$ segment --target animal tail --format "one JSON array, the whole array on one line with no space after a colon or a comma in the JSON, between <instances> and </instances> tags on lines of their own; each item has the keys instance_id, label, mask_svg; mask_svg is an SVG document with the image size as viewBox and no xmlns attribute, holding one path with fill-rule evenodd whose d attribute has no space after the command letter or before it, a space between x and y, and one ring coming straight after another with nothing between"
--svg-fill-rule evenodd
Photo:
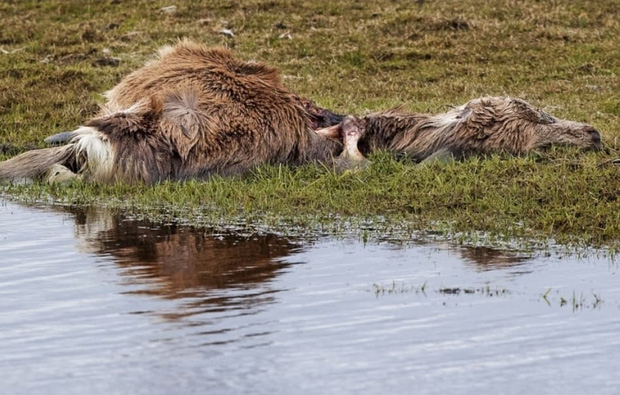
<instances>
[{"instance_id":1,"label":"animal tail","mask_svg":"<svg viewBox=\"0 0 620 395\"><path fill-rule=\"evenodd\" d=\"M0 163L0 181L17 181L32 180L46 176L48 171L56 165L64 166L72 172L80 175L89 181L110 182L116 178L115 153L109 140L97 129L93 127L83 126L71 132L72 137L69 143L61 146L28 151L8 160Z\"/></svg>"},{"instance_id":2,"label":"animal tail","mask_svg":"<svg viewBox=\"0 0 620 395\"><path fill-rule=\"evenodd\" d=\"M75 161L76 153L76 148L75 144L70 144L64 146L40 149L28 151L17 156L0 163L0 181L12 181L31 180L43 177L52 166L56 164L67 165Z\"/></svg>"}]
</instances>

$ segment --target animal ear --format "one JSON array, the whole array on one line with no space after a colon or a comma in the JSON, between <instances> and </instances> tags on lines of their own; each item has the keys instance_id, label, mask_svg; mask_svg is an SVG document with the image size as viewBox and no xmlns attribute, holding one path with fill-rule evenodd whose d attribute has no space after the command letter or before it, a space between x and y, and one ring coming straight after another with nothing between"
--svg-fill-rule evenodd
<instances>
[{"instance_id":1,"label":"animal ear","mask_svg":"<svg viewBox=\"0 0 620 395\"><path fill-rule=\"evenodd\" d=\"M491 129L490 127L496 122L495 107L495 103L485 98L470 101L462 108L458 108L458 115L454 118L458 119L467 124L470 129L478 131L482 136L486 135Z\"/></svg>"},{"instance_id":2,"label":"animal ear","mask_svg":"<svg viewBox=\"0 0 620 395\"><path fill-rule=\"evenodd\" d=\"M524 101L519 99L511 99L511 104L519 116L529 121L536 123L548 124L555 123L555 120L552 116Z\"/></svg>"}]
</instances>

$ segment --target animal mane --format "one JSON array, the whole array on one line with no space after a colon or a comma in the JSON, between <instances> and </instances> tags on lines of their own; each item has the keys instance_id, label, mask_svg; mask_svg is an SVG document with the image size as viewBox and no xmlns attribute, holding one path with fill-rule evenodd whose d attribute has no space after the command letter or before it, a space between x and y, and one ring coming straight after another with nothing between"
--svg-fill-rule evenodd
<instances>
[{"instance_id":1,"label":"animal mane","mask_svg":"<svg viewBox=\"0 0 620 395\"><path fill-rule=\"evenodd\" d=\"M384 110L373 113L371 115L378 117L385 116L396 117L401 116L405 117L411 115L411 113L406 111L405 105L397 105L397 106Z\"/></svg>"},{"instance_id":2,"label":"animal mane","mask_svg":"<svg viewBox=\"0 0 620 395\"><path fill-rule=\"evenodd\" d=\"M366 155L372 152L385 150L392 151L402 150L403 141L409 141L414 140L417 135L416 125L430 116L423 114L414 114L406 112L403 106L398 106L387 110L367 115L362 118L365 122L365 132L358 145L361 152Z\"/></svg>"}]
</instances>

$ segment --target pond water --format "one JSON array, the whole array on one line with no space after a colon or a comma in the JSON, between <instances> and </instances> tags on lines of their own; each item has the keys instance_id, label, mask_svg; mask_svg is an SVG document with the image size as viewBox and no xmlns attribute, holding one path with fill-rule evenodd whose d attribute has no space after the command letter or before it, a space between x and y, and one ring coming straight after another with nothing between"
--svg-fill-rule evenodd
<instances>
[{"instance_id":1,"label":"pond water","mask_svg":"<svg viewBox=\"0 0 620 395\"><path fill-rule=\"evenodd\" d=\"M620 291L617 262L592 254L586 258L541 252L529 253L416 241L362 243L356 240L300 239L283 235L221 233L179 225L150 223L107 209L23 206L4 201L0 205L0 393L15 394L142 394L229 393L276 394L307 393L509 393L618 393L620 386Z\"/></svg>"}]
</instances>

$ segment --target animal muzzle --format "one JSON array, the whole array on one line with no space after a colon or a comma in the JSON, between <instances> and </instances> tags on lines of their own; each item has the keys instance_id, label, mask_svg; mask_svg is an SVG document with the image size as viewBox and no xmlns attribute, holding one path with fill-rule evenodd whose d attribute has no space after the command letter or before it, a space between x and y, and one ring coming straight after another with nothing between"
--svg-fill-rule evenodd
<instances>
[{"instance_id":1,"label":"animal muzzle","mask_svg":"<svg viewBox=\"0 0 620 395\"><path fill-rule=\"evenodd\" d=\"M596 129L592 127L587 127L584 131L588 136L590 140L590 145L587 147L596 150L601 150L603 148L601 136L600 132Z\"/></svg>"}]
</instances>

